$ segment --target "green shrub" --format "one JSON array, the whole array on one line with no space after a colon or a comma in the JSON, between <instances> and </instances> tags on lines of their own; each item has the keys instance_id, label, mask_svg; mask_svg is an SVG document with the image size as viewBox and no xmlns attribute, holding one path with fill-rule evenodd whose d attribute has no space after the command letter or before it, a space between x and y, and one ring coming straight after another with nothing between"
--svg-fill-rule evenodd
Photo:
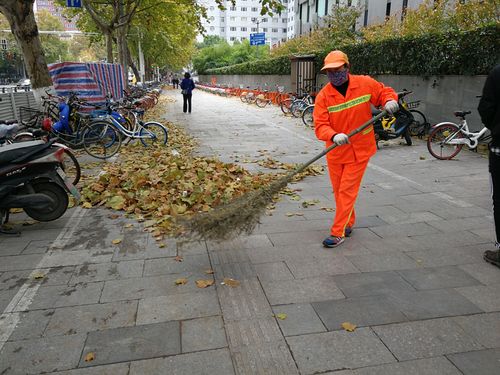
<instances>
[{"instance_id":1,"label":"green shrub","mask_svg":"<svg viewBox=\"0 0 500 375\"><path fill-rule=\"evenodd\" d=\"M291 66L289 56L282 56L277 58L258 60L224 67L211 69L208 69L204 72L198 72L202 74L231 75L233 74L238 75L243 75L247 74L252 75L285 75L290 74Z\"/></svg>"}]
</instances>

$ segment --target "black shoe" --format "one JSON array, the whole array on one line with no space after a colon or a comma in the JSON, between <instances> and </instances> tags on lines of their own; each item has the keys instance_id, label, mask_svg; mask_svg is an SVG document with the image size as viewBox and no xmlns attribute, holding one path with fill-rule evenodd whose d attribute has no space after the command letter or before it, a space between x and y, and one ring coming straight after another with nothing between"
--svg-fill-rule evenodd
<instances>
[{"instance_id":1,"label":"black shoe","mask_svg":"<svg viewBox=\"0 0 500 375\"><path fill-rule=\"evenodd\" d=\"M487 262L492 264L498 267L500 267L500 250L490 251L492 250L486 250L483 255L483 259Z\"/></svg>"},{"instance_id":2,"label":"black shoe","mask_svg":"<svg viewBox=\"0 0 500 375\"><path fill-rule=\"evenodd\" d=\"M345 237L350 237L353 231L353 228L351 227L346 227L345 230Z\"/></svg>"}]
</instances>

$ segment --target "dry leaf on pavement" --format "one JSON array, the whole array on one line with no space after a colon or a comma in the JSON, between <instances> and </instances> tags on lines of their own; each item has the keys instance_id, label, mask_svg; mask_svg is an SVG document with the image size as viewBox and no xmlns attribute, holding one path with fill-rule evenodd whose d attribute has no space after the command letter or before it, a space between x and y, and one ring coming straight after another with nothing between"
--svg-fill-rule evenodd
<instances>
[{"instance_id":1,"label":"dry leaf on pavement","mask_svg":"<svg viewBox=\"0 0 500 375\"><path fill-rule=\"evenodd\" d=\"M274 314L275 317L281 320L283 320L287 318L287 314L283 313L277 313L279 314Z\"/></svg>"},{"instance_id":2,"label":"dry leaf on pavement","mask_svg":"<svg viewBox=\"0 0 500 375\"><path fill-rule=\"evenodd\" d=\"M116 245L122 242L122 239L116 239L112 240L112 243Z\"/></svg>"},{"instance_id":3,"label":"dry leaf on pavement","mask_svg":"<svg viewBox=\"0 0 500 375\"><path fill-rule=\"evenodd\" d=\"M240 285L240 281L232 279L233 278L224 278L222 283L220 284L225 285L232 287L236 287Z\"/></svg>"},{"instance_id":4,"label":"dry leaf on pavement","mask_svg":"<svg viewBox=\"0 0 500 375\"><path fill-rule=\"evenodd\" d=\"M341 325L343 329L349 332L353 332L357 327L357 326L349 322L345 322Z\"/></svg>"},{"instance_id":5,"label":"dry leaf on pavement","mask_svg":"<svg viewBox=\"0 0 500 375\"><path fill-rule=\"evenodd\" d=\"M84 362L90 362L94 360L95 358L95 354L94 352L91 352L87 353L84 360L86 361Z\"/></svg>"},{"instance_id":6,"label":"dry leaf on pavement","mask_svg":"<svg viewBox=\"0 0 500 375\"><path fill-rule=\"evenodd\" d=\"M177 256L173 259L178 262L182 262L183 261L183 257L179 256Z\"/></svg>"},{"instance_id":7,"label":"dry leaf on pavement","mask_svg":"<svg viewBox=\"0 0 500 375\"><path fill-rule=\"evenodd\" d=\"M206 272L204 273L209 274L214 274L214 271L211 269L209 269L204 271Z\"/></svg>"},{"instance_id":8,"label":"dry leaf on pavement","mask_svg":"<svg viewBox=\"0 0 500 375\"><path fill-rule=\"evenodd\" d=\"M176 285L184 285L189 281L185 278L178 278L180 279L176 279L175 282Z\"/></svg>"},{"instance_id":9,"label":"dry leaf on pavement","mask_svg":"<svg viewBox=\"0 0 500 375\"><path fill-rule=\"evenodd\" d=\"M205 288L214 284L214 281L212 280L196 280L196 284L198 288Z\"/></svg>"}]
</instances>

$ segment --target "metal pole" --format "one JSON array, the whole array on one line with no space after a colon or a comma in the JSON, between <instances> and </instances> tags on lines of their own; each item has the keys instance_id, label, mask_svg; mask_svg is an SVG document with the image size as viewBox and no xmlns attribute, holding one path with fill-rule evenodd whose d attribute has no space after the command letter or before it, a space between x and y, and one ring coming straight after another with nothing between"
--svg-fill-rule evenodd
<instances>
[{"instance_id":1,"label":"metal pole","mask_svg":"<svg viewBox=\"0 0 500 375\"><path fill-rule=\"evenodd\" d=\"M139 35L138 51L139 55L139 70L140 76L139 78L142 83L144 83L145 70L144 57L143 52L141 46L142 33L140 34Z\"/></svg>"}]
</instances>

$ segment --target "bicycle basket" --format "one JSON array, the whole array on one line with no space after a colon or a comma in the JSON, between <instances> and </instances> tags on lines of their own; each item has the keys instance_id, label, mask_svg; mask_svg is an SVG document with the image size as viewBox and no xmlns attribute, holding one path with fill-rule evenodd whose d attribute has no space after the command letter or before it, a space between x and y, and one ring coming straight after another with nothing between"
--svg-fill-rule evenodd
<instances>
[{"instance_id":1,"label":"bicycle basket","mask_svg":"<svg viewBox=\"0 0 500 375\"><path fill-rule=\"evenodd\" d=\"M278 91L279 93L283 93L285 88L284 86L278 86Z\"/></svg>"},{"instance_id":2,"label":"bicycle basket","mask_svg":"<svg viewBox=\"0 0 500 375\"><path fill-rule=\"evenodd\" d=\"M19 109L19 117L20 121L24 126L29 127L41 127L44 116L44 112L33 108L20 106Z\"/></svg>"},{"instance_id":3,"label":"bicycle basket","mask_svg":"<svg viewBox=\"0 0 500 375\"><path fill-rule=\"evenodd\" d=\"M407 108L410 109L414 109L418 107L419 107L419 106L421 102L421 100L416 100L418 101L407 102Z\"/></svg>"}]
</instances>

